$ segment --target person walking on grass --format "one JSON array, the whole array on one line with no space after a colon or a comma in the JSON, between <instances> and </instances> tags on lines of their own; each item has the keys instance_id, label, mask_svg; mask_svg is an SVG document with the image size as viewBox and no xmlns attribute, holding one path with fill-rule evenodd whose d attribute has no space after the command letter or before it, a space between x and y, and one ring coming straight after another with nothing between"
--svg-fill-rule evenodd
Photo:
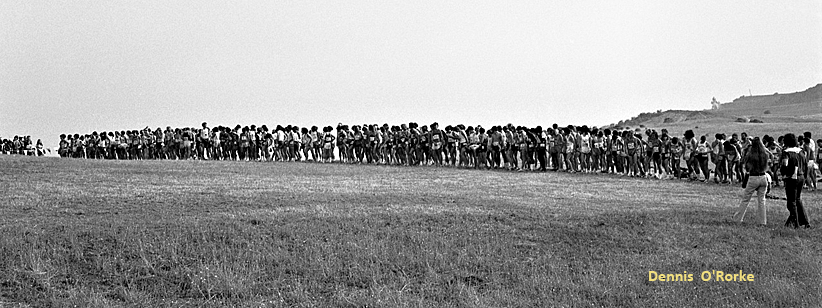
<instances>
[{"instance_id":1,"label":"person walking on grass","mask_svg":"<svg viewBox=\"0 0 822 308\"><path fill-rule=\"evenodd\" d=\"M766 194L770 183L770 178L767 174L769 158L768 152L758 137L754 139L750 148L746 155L742 158L742 162L745 171L748 175L748 179L741 196L741 201L736 211L733 216L734 220L743 221L752 196L756 191L757 197L757 223L763 225L767 225L767 217L765 203Z\"/></svg>"},{"instance_id":2,"label":"person walking on grass","mask_svg":"<svg viewBox=\"0 0 822 308\"><path fill-rule=\"evenodd\" d=\"M801 227L810 228L809 220L801 200L801 195L803 184L805 179L807 164L807 156L798 146L797 137L793 134L789 133L783 137L785 147L780 158L780 172L783 178L786 193L787 205L789 216L784 226L797 228Z\"/></svg>"}]
</instances>

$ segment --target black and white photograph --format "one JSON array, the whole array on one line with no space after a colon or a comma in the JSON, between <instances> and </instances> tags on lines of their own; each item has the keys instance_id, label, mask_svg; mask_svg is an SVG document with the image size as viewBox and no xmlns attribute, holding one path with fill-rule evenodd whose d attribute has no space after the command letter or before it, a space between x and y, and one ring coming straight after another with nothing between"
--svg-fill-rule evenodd
<instances>
[{"instance_id":1,"label":"black and white photograph","mask_svg":"<svg viewBox=\"0 0 822 308\"><path fill-rule=\"evenodd\" d=\"M822 170L822 0L571 1L455 1L197 0L85 1L0 0L0 307L822 307Z\"/></svg>"}]
</instances>

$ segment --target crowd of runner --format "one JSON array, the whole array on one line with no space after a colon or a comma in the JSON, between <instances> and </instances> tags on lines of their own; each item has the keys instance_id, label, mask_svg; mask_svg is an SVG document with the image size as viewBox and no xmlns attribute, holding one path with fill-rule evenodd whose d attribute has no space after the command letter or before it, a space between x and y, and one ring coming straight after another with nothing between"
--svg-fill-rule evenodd
<instances>
[{"instance_id":1,"label":"crowd of runner","mask_svg":"<svg viewBox=\"0 0 822 308\"><path fill-rule=\"evenodd\" d=\"M10 155L44 156L46 149L44 149L42 141L38 139L36 143L32 143L31 136L14 136L12 140L6 139L0 139L0 153Z\"/></svg>"},{"instance_id":2,"label":"crowd of runner","mask_svg":"<svg viewBox=\"0 0 822 308\"><path fill-rule=\"evenodd\" d=\"M549 127L495 126L488 128L459 125L442 127L437 123L421 126L416 123L397 125L345 125L318 127L277 126L270 130L267 126L208 127L206 122L199 128L162 128L85 134L61 135L58 153L63 157L99 159L126 159L130 160L163 159L235 160L242 161L301 161L404 165L429 165L484 169L503 169L521 171L554 171L590 173L600 172L632 177L713 181L717 183L739 183L744 173L742 159L754 139L745 133L731 135L717 134L709 141L709 136L697 136L690 129L682 136L672 136L665 130L617 130L590 128L586 126ZM810 162L808 188L816 189L815 172L822 161L822 139L814 140L810 131L798 136L799 145ZM784 146L782 135L776 138L766 135L761 139L771 155L770 170L778 186L778 159ZM715 166L709 171L709 162Z\"/></svg>"}]
</instances>

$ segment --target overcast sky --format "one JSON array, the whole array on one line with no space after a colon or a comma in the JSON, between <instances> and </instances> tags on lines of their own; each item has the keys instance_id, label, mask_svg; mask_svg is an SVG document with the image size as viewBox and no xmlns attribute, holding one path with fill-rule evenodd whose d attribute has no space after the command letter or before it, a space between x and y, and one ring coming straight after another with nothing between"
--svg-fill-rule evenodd
<instances>
[{"instance_id":1,"label":"overcast sky","mask_svg":"<svg viewBox=\"0 0 822 308\"><path fill-rule=\"evenodd\" d=\"M742 95L802 91L822 81L822 1L440 1L171 1L80 1L0 0L0 137L28 134L54 147L57 134L167 126L198 126L203 120L212 125L260 124L335 125L339 123L439 123L545 125L550 123L604 125L657 109L705 109L713 96L724 103Z\"/></svg>"}]
</instances>

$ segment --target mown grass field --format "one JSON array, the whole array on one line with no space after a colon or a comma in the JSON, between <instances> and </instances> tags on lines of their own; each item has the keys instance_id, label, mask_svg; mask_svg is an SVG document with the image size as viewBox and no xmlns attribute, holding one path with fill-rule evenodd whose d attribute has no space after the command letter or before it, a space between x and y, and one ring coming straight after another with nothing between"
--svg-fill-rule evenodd
<instances>
[{"instance_id":1,"label":"mown grass field","mask_svg":"<svg viewBox=\"0 0 822 308\"><path fill-rule=\"evenodd\" d=\"M822 245L820 229L796 230L781 227L788 214L783 200L768 200L769 227L729 221L738 200L739 188L709 184L623 178L591 174L516 173L425 167L356 166L332 164L169 161L104 161L0 156L0 306L19 307L223 307L495 307L670 306L799 307L818 306L822 299ZM703 282L698 274L707 270L755 274L754 282ZM648 272L695 274L692 282L648 282ZM819 209L822 193L805 193L804 199L813 225L820 226Z\"/></svg>"}]
</instances>

